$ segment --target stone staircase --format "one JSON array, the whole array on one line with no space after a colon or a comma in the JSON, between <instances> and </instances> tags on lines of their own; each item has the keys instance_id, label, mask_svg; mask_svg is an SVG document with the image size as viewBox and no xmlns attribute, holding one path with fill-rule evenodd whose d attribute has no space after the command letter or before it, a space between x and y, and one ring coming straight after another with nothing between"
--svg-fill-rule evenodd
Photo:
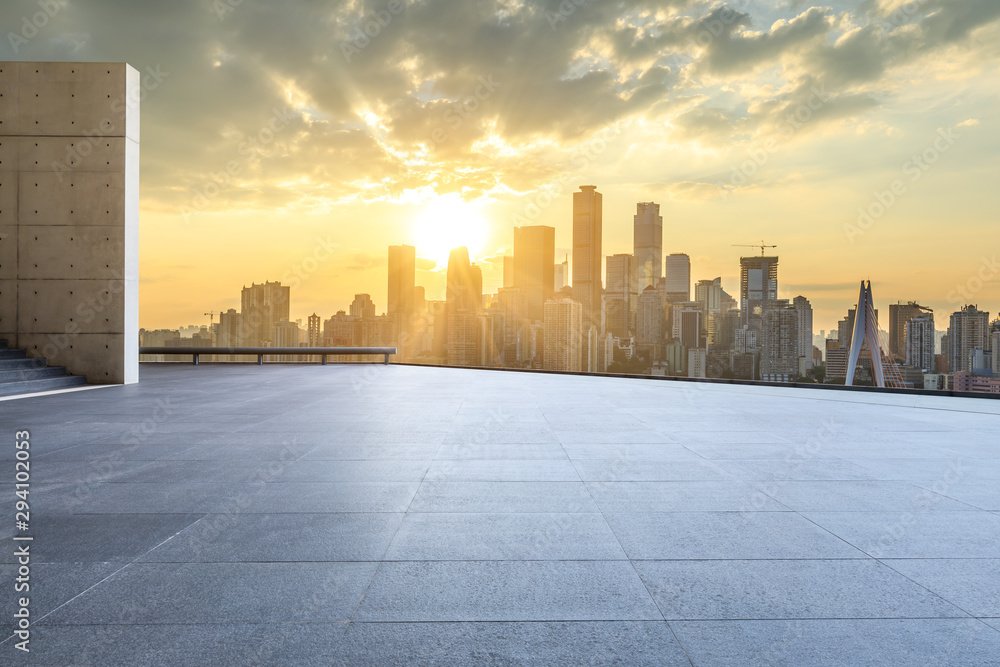
<instances>
[{"instance_id":1,"label":"stone staircase","mask_svg":"<svg viewBox=\"0 0 1000 667\"><path fill-rule=\"evenodd\" d=\"M0 340L0 396L6 396L56 390L87 385L85 376L70 376L64 367L49 367L45 358L27 358L26 350L10 349L6 340Z\"/></svg>"}]
</instances>

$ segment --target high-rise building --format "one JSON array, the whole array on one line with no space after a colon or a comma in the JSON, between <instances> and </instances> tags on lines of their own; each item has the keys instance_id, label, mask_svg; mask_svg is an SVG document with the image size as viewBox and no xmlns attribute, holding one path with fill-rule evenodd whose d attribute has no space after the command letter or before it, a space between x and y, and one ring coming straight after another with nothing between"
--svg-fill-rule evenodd
<instances>
[{"instance_id":1,"label":"high-rise building","mask_svg":"<svg viewBox=\"0 0 1000 667\"><path fill-rule=\"evenodd\" d=\"M638 301L637 323L636 328L636 344L642 350L652 352L655 359L661 355L658 347L663 343L665 318L664 303L660 291L652 286L647 286L639 296Z\"/></svg>"},{"instance_id":2,"label":"high-rise building","mask_svg":"<svg viewBox=\"0 0 1000 667\"><path fill-rule=\"evenodd\" d=\"M688 349L688 377L695 378L706 378L707 366L707 350L700 348Z\"/></svg>"},{"instance_id":3,"label":"high-rise building","mask_svg":"<svg viewBox=\"0 0 1000 667\"><path fill-rule=\"evenodd\" d=\"M778 283L777 279L778 257L758 257L742 257L740 261L741 267L741 281L740 306L744 323L750 323L752 318L759 316L765 303L771 301L777 300Z\"/></svg>"},{"instance_id":4,"label":"high-rise building","mask_svg":"<svg viewBox=\"0 0 1000 667\"><path fill-rule=\"evenodd\" d=\"M688 302L688 304L676 307L675 314L675 329L677 333L676 339L689 349L702 347L702 335L704 320L701 308L692 304L697 302Z\"/></svg>"},{"instance_id":5,"label":"high-rise building","mask_svg":"<svg viewBox=\"0 0 1000 667\"><path fill-rule=\"evenodd\" d=\"M562 263L555 264L554 269L554 289L557 291L562 289L569 284L569 261L567 256Z\"/></svg>"},{"instance_id":6,"label":"high-rise building","mask_svg":"<svg viewBox=\"0 0 1000 667\"><path fill-rule=\"evenodd\" d=\"M636 288L636 275L633 265L633 257L629 254L616 254L606 257L606 288L604 294L605 332L620 338L630 336L633 327L638 296Z\"/></svg>"},{"instance_id":7,"label":"high-rise building","mask_svg":"<svg viewBox=\"0 0 1000 667\"><path fill-rule=\"evenodd\" d=\"M805 358L805 368L810 370L813 366L813 311L810 303L806 297L802 296L798 296L793 299L793 306L798 317L798 329L797 356L800 358Z\"/></svg>"},{"instance_id":8,"label":"high-rise building","mask_svg":"<svg viewBox=\"0 0 1000 667\"><path fill-rule=\"evenodd\" d=\"M571 299L561 298L548 301L544 309L544 369L550 370L578 372L582 370L582 346L583 342L582 305Z\"/></svg>"},{"instance_id":9,"label":"high-rise building","mask_svg":"<svg viewBox=\"0 0 1000 667\"><path fill-rule=\"evenodd\" d=\"M921 369L928 372L934 371L935 341L936 335L933 315L923 315L908 319L905 323L904 333L905 337L905 366Z\"/></svg>"},{"instance_id":10,"label":"high-rise building","mask_svg":"<svg viewBox=\"0 0 1000 667\"><path fill-rule=\"evenodd\" d=\"M518 340L522 327L526 324L524 296L519 288L501 288L490 308L502 317L502 337L498 336L498 332L494 332L494 343L503 350L503 361L505 366L512 366L521 361L518 354Z\"/></svg>"},{"instance_id":11,"label":"high-rise building","mask_svg":"<svg viewBox=\"0 0 1000 667\"><path fill-rule=\"evenodd\" d=\"M949 361L951 372L972 371L972 351L976 348L989 349L989 316L987 312L981 311L974 305L966 305L963 309L952 314L948 331L948 343L950 347Z\"/></svg>"},{"instance_id":12,"label":"high-rise building","mask_svg":"<svg viewBox=\"0 0 1000 667\"><path fill-rule=\"evenodd\" d=\"M602 194L596 191L596 186L586 185L579 187L581 191L573 194L573 248L572 289L573 299L582 305L582 315L586 328L593 324L600 326L601 295L603 290L601 271L603 258L602 239Z\"/></svg>"},{"instance_id":13,"label":"high-rise building","mask_svg":"<svg viewBox=\"0 0 1000 667\"><path fill-rule=\"evenodd\" d=\"M992 371L994 375L1000 376L1000 329L995 329L991 331Z\"/></svg>"},{"instance_id":14,"label":"high-rise building","mask_svg":"<svg viewBox=\"0 0 1000 667\"><path fill-rule=\"evenodd\" d=\"M315 313L308 317L307 332L307 345L310 347L320 347L322 344L321 317Z\"/></svg>"},{"instance_id":15,"label":"high-rise building","mask_svg":"<svg viewBox=\"0 0 1000 667\"><path fill-rule=\"evenodd\" d=\"M691 265L689 255L681 253L670 254L665 258L664 273L665 277L664 286L667 301L671 303L686 302L691 300Z\"/></svg>"},{"instance_id":16,"label":"high-rise building","mask_svg":"<svg viewBox=\"0 0 1000 667\"><path fill-rule=\"evenodd\" d=\"M267 282L261 285L253 284L242 289L241 300L241 315L244 338L243 344L252 347L262 346L266 343L274 343L274 327L281 319L288 320L290 311L290 287L282 286L280 282Z\"/></svg>"},{"instance_id":17,"label":"high-rise building","mask_svg":"<svg viewBox=\"0 0 1000 667\"><path fill-rule=\"evenodd\" d=\"M360 319L349 315L345 311L341 310L324 323L323 335L324 345L338 347L348 347L359 346L361 341Z\"/></svg>"},{"instance_id":18,"label":"high-rise building","mask_svg":"<svg viewBox=\"0 0 1000 667\"><path fill-rule=\"evenodd\" d=\"M525 317L532 321L541 321L544 316L544 303L554 297L554 272L555 228L546 226L526 226L514 228L514 280L513 287L520 289L525 301Z\"/></svg>"},{"instance_id":19,"label":"high-rise building","mask_svg":"<svg viewBox=\"0 0 1000 667\"><path fill-rule=\"evenodd\" d=\"M889 320L888 343L889 351L896 360L903 360L907 358L908 348L906 341L906 324L914 318L930 315L933 320L933 313L932 309L922 306L913 301L906 303L889 304Z\"/></svg>"},{"instance_id":20,"label":"high-rise building","mask_svg":"<svg viewBox=\"0 0 1000 667\"><path fill-rule=\"evenodd\" d=\"M695 301L699 302L705 317L705 327L707 334L707 345L718 350L719 329L723 326L723 319L726 314L737 306L736 301L722 288L721 277L710 280L699 280L695 286ZM729 334L728 338L731 346L732 338Z\"/></svg>"},{"instance_id":21,"label":"high-rise building","mask_svg":"<svg viewBox=\"0 0 1000 667\"><path fill-rule=\"evenodd\" d=\"M274 327L273 347L298 347L300 340L300 331L298 323L283 319L276 323ZM289 360L284 358L280 360Z\"/></svg>"},{"instance_id":22,"label":"high-rise building","mask_svg":"<svg viewBox=\"0 0 1000 667\"><path fill-rule=\"evenodd\" d=\"M218 347L239 347L243 345L242 317L235 309L230 309L219 315L219 324L217 340Z\"/></svg>"},{"instance_id":23,"label":"high-rise building","mask_svg":"<svg viewBox=\"0 0 1000 667\"><path fill-rule=\"evenodd\" d=\"M783 375L794 377L798 375L799 368L800 346L799 325L800 317L799 309L775 302L764 309L762 316L760 375ZM811 333L810 335L810 355L811 359Z\"/></svg>"},{"instance_id":24,"label":"high-rise building","mask_svg":"<svg viewBox=\"0 0 1000 667\"><path fill-rule=\"evenodd\" d=\"M671 338L682 341L686 347L693 348L700 347L701 335L705 328L705 319L701 303L697 301L684 301L670 304L670 313L669 317ZM693 322L697 322L697 333L693 328ZM697 312L697 318L692 314ZM687 329L684 329L686 323Z\"/></svg>"},{"instance_id":25,"label":"high-rise building","mask_svg":"<svg viewBox=\"0 0 1000 667\"><path fill-rule=\"evenodd\" d=\"M659 204L651 202L637 203L637 212L634 218L634 269L638 293L650 286L657 287L662 274L662 234L663 220L659 213Z\"/></svg>"},{"instance_id":26,"label":"high-rise building","mask_svg":"<svg viewBox=\"0 0 1000 667\"><path fill-rule=\"evenodd\" d=\"M514 257L506 254L503 258L503 288L515 287L515 270Z\"/></svg>"},{"instance_id":27,"label":"high-rise building","mask_svg":"<svg viewBox=\"0 0 1000 667\"><path fill-rule=\"evenodd\" d=\"M467 248L461 247L451 251L447 269L446 320L446 356L448 365L479 365L481 358L481 339L485 324L480 316L482 300L482 271L470 262Z\"/></svg>"},{"instance_id":28,"label":"high-rise building","mask_svg":"<svg viewBox=\"0 0 1000 667\"><path fill-rule=\"evenodd\" d=\"M353 301L350 306L350 316L360 319L374 319L376 315L376 307L369 294L364 293L360 294L356 294Z\"/></svg>"},{"instance_id":29,"label":"high-rise building","mask_svg":"<svg viewBox=\"0 0 1000 667\"><path fill-rule=\"evenodd\" d=\"M415 247L406 245L388 246L388 273L387 314L400 314L406 317L412 317L414 310L415 272Z\"/></svg>"}]
</instances>

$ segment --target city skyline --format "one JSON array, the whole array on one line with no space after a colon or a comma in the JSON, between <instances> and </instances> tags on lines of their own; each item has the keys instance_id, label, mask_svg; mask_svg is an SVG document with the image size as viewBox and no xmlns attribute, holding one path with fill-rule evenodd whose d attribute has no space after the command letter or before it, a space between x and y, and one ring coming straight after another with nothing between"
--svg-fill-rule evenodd
<instances>
[{"instance_id":1,"label":"city skyline","mask_svg":"<svg viewBox=\"0 0 1000 667\"><path fill-rule=\"evenodd\" d=\"M295 11L277 12L259 1L146 5L102 0L84 5L58 2L41 27L22 28L39 6L31 2L5 3L0 16L16 39L0 39L0 58L21 60L130 61L141 73L143 142L140 312L144 328L199 322L206 305L191 306L191 293L222 309L244 282L297 277L297 318L381 283L387 243L413 244L429 298L443 293L448 249L465 244L482 268L488 290L500 285L502 251L510 247L513 226L555 226L557 257L572 249L570 192L580 183L602 183L605 211L603 256L633 251L632 222L636 202L659 202L665 252L689 253L697 279L720 277L731 294L739 277L727 246L764 240L781 246L784 298L811 293L818 328L831 329L860 278L873 279L878 296L919 301L937 311L1000 300L1000 275L993 249L969 242L993 234L997 200L993 182L1000 137L999 6L986 0L823 4L747 0L722 8L710 3L583 3L564 16L558 3L401 3L385 25L369 22L380 8L369 3L288 3ZM294 44L275 35L298 34Z\"/></svg>"}]
</instances>

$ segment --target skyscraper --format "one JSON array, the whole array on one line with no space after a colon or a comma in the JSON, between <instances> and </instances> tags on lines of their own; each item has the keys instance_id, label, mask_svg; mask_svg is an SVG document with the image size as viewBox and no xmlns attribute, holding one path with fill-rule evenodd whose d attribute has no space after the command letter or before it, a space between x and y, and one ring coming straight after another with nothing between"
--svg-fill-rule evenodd
<instances>
[{"instance_id":1,"label":"skyscraper","mask_svg":"<svg viewBox=\"0 0 1000 667\"><path fill-rule=\"evenodd\" d=\"M800 311L799 307L789 307L786 300L782 306L779 302L764 309L762 316L760 369L762 377L766 375L785 375L793 377L797 376L799 371L800 339L799 331ZM810 351L811 349L811 333L810 335Z\"/></svg>"},{"instance_id":2,"label":"skyscraper","mask_svg":"<svg viewBox=\"0 0 1000 667\"><path fill-rule=\"evenodd\" d=\"M977 348L984 349L989 349L989 316L987 312L981 311L974 305L966 305L963 309L952 314L950 320L950 326L948 331L950 368L951 372L972 371L972 351Z\"/></svg>"},{"instance_id":3,"label":"skyscraper","mask_svg":"<svg viewBox=\"0 0 1000 667\"><path fill-rule=\"evenodd\" d=\"M622 338L629 336L633 327L633 320L638 298L636 280L637 273L634 271L633 256L629 254L616 254L606 257L606 277L607 287L604 293L605 317L605 332L617 337Z\"/></svg>"},{"instance_id":4,"label":"skyscraper","mask_svg":"<svg viewBox=\"0 0 1000 667\"><path fill-rule=\"evenodd\" d=\"M798 318L797 331L798 331L797 348L798 348L797 357L805 357L805 368L809 369L813 367L813 310L810 303L806 297L802 296L798 296L793 299L793 306Z\"/></svg>"},{"instance_id":5,"label":"skyscraper","mask_svg":"<svg viewBox=\"0 0 1000 667\"><path fill-rule=\"evenodd\" d=\"M243 345L242 317L234 308L219 314L219 325L217 343L218 347L239 347Z\"/></svg>"},{"instance_id":6,"label":"skyscraper","mask_svg":"<svg viewBox=\"0 0 1000 667\"><path fill-rule=\"evenodd\" d=\"M634 269L636 273L637 291L640 292L649 286L657 287L662 274L662 226L663 220L659 213L659 205L652 202L637 203L637 212L634 218Z\"/></svg>"},{"instance_id":7,"label":"skyscraper","mask_svg":"<svg viewBox=\"0 0 1000 667\"><path fill-rule=\"evenodd\" d=\"M554 297L554 274L555 228L546 226L526 226L514 228L514 268L513 287L520 289L525 299L525 317L532 321L541 321L544 317L544 303Z\"/></svg>"},{"instance_id":8,"label":"skyscraper","mask_svg":"<svg viewBox=\"0 0 1000 667\"><path fill-rule=\"evenodd\" d=\"M243 344L252 347L260 346L274 341L274 327L280 320L289 320L290 304L290 287L282 286L280 282L267 282L260 285L255 284L243 288L241 296L241 317L244 336Z\"/></svg>"},{"instance_id":9,"label":"skyscraper","mask_svg":"<svg viewBox=\"0 0 1000 667\"><path fill-rule=\"evenodd\" d=\"M320 316L315 313L308 317L307 332L307 345L310 347L317 347L321 346L322 337L321 320Z\"/></svg>"},{"instance_id":10,"label":"skyscraper","mask_svg":"<svg viewBox=\"0 0 1000 667\"><path fill-rule=\"evenodd\" d=\"M652 286L647 286L638 297L636 333L636 345L645 352L651 353L654 359L661 357L659 348L662 343L665 323L664 303L659 290Z\"/></svg>"},{"instance_id":11,"label":"skyscraper","mask_svg":"<svg viewBox=\"0 0 1000 667\"><path fill-rule=\"evenodd\" d=\"M571 299L562 298L548 301L544 307L544 369L549 370L578 372L582 370L582 349L583 341L582 308L579 303Z\"/></svg>"},{"instance_id":12,"label":"skyscraper","mask_svg":"<svg viewBox=\"0 0 1000 667\"><path fill-rule=\"evenodd\" d=\"M562 263L557 263L554 267L554 286L555 290L559 290L565 287L569 284L569 261L567 256Z\"/></svg>"},{"instance_id":13,"label":"skyscraper","mask_svg":"<svg viewBox=\"0 0 1000 667\"><path fill-rule=\"evenodd\" d=\"M778 257L742 257L740 261L741 267L741 282L740 305L744 323L750 323L752 317L758 316L763 305L767 302L777 300L777 279Z\"/></svg>"},{"instance_id":14,"label":"skyscraper","mask_svg":"<svg viewBox=\"0 0 1000 667\"><path fill-rule=\"evenodd\" d=\"M916 368L930 372L934 371L935 340L935 328L933 315L922 315L909 319L905 324L905 364L910 367Z\"/></svg>"},{"instance_id":15,"label":"skyscraper","mask_svg":"<svg viewBox=\"0 0 1000 667\"><path fill-rule=\"evenodd\" d=\"M666 300L670 303L686 302L690 300L691 284L691 265L689 255L681 253L674 253L665 258L665 284Z\"/></svg>"},{"instance_id":16,"label":"skyscraper","mask_svg":"<svg viewBox=\"0 0 1000 667\"><path fill-rule=\"evenodd\" d=\"M573 299L581 304L584 328L594 325L600 326L600 311L602 288L602 279L601 272L603 256L602 239L602 195L596 189L595 185L580 186L581 191L573 194L573 246L572 287Z\"/></svg>"},{"instance_id":17,"label":"skyscraper","mask_svg":"<svg viewBox=\"0 0 1000 667\"><path fill-rule=\"evenodd\" d=\"M480 361L480 339L484 324L480 322L480 314L482 298L482 275L480 270L469 262L468 248L461 247L451 250L447 270L446 318L447 364L452 365L477 365Z\"/></svg>"},{"instance_id":18,"label":"skyscraper","mask_svg":"<svg viewBox=\"0 0 1000 667\"><path fill-rule=\"evenodd\" d=\"M365 293L361 294L356 294L354 300L350 306L350 316L360 319L374 319L376 315L376 307L369 294Z\"/></svg>"},{"instance_id":19,"label":"skyscraper","mask_svg":"<svg viewBox=\"0 0 1000 667\"><path fill-rule=\"evenodd\" d=\"M906 341L906 324L914 318L930 314L933 319L933 311L912 301L907 303L889 304L889 321L888 342L889 350L895 359L901 360L907 358L908 347Z\"/></svg>"},{"instance_id":20,"label":"skyscraper","mask_svg":"<svg viewBox=\"0 0 1000 667\"><path fill-rule=\"evenodd\" d=\"M387 314L400 314L407 318L412 317L414 310L415 270L415 247L400 244L399 246L388 246L388 275Z\"/></svg>"},{"instance_id":21,"label":"skyscraper","mask_svg":"<svg viewBox=\"0 0 1000 667\"><path fill-rule=\"evenodd\" d=\"M514 287L514 276L515 270L514 257L506 254L502 259L503 263L502 268L503 276L502 274L503 287L506 288Z\"/></svg>"}]
</instances>

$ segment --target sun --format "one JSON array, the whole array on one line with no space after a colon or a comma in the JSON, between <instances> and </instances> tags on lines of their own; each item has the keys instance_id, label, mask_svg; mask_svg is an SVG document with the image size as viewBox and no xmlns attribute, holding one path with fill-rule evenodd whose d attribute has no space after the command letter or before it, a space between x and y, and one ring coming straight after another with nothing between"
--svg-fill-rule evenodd
<instances>
[{"instance_id":1,"label":"sun","mask_svg":"<svg viewBox=\"0 0 1000 667\"><path fill-rule=\"evenodd\" d=\"M437 261L439 267L446 266L451 249L466 245L472 258L481 254L488 235L488 222L479 205L464 201L458 194L449 194L434 198L424 205L414 221L413 228L413 240L417 256Z\"/></svg>"}]
</instances>

